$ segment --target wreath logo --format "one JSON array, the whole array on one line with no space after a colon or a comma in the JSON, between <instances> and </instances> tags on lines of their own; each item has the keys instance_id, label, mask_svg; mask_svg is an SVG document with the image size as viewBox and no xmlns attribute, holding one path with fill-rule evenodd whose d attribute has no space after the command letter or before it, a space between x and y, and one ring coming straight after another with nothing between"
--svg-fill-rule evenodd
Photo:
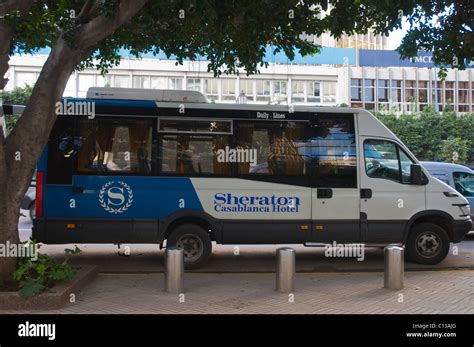
<instances>
[{"instance_id":1,"label":"wreath logo","mask_svg":"<svg viewBox=\"0 0 474 347\"><path fill-rule=\"evenodd\" d=\"M116 185L114 181L109 181L103 185L99 192L99 202L102 208L106 211L113 214L118 214L127 211L133 202L133 192L130 186L126 183L122 181L118 181ZM111 199L121 201L120 203L115 203L110 200ZM125 191L127 196L127 200L125 197Z\"/></svg>"}]
</instances>

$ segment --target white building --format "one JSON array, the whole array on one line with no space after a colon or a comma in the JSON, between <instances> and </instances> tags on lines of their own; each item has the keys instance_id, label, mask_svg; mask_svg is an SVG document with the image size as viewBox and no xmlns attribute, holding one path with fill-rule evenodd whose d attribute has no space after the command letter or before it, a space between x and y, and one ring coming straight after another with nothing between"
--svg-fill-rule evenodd
<instances>
[{"instance_id":1,"label":"white building","mask_svg":"<svg viewBox=\"0 0 474 347\"><path fill-rule=\"evenodd\" d=\"M365 50L357 48L324 48L320 55L313 57L297 57L293 63L280 56L268 56L269 66L260 68L260 74L247 76L244 71L238 75L224 75L219 78L214 78L213 74L207 71L207 61L186 61L181 65L177 65L175 60L146 57L142 59L123 57L120 65L110 70L106 76L101 76L97 70L89 69L73 73L67 85L63 96L84 98L89 87L100 86L195 90L204 93L212 102L231 102L244 101L250 103L281 103L292 104L301 103L315 105L346 105L380 111L405 112L416 112L430 104L437 104L440 111L450 103L458 113L474 112L474 69L470 68L463 71L449 68L447 78L442 82L437 80L437 70L433 68L430 56L425 53L413 61L401 61L394 51ZM34 84L48 55L39 54L34 56L13 56L10 61L9 80L6 90ZM368 41L360 41L363 46L384 48L386 43L379 37L367 35ZM324 42L337 46L338 42ZM373 37L375 47L370 43ZM322 36L322 40L330 40Z\"/></svg>"}]
</instances>

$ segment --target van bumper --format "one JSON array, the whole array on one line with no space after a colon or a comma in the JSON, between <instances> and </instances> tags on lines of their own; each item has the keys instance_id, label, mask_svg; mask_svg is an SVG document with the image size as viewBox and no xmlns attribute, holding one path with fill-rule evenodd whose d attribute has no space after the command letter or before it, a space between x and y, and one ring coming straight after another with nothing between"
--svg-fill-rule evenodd
<instances>
[{"instance_id":1,"label":"van bumper","mask_svg":"<svg viewBox=\"0 0 474 347\"><path fill-rule=\"evenodd\" d=\"M461 242L465 235L472 229L473 229L473 224L471 219L467 219L469 220L464 220L460 221L458 220L454 222L454 224L453 237L452 242L456 243Z\"/></svg>"}]
</instances>

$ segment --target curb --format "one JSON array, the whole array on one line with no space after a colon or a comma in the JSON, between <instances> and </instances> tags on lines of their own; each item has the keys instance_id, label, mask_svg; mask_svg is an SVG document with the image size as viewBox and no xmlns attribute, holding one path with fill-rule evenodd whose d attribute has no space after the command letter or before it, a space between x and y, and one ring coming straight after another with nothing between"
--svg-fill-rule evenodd
<instances>
[{"instance_id":1,"label":"curb","mask_svg":"<svg viewBox=\"0 0 474 347\"><path fill-rule=\"evenodd\" d=\"M98 273L98 266L91 266L85 265L80 267L79 268L77 274L71 281L62 282L53 287L51 292L48 292L26 299L20 296L18 292L0 292L0 310L37 310L35 309L49 310L58 309L66 306L69 301L70 294L75 294L81 290L95 279Z\"/></svg>"}]
</instances>

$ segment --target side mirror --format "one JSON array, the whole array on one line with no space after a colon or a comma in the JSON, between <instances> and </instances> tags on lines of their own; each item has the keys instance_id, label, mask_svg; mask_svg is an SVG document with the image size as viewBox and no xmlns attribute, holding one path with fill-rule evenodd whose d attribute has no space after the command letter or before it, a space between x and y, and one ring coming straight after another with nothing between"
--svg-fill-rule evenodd
<instances>
[{"instance_id":1,"label":"side mirror","mask_svg":"<svg viewBox=\"0 0 474 347\"><path fill-rule=\"evenodd\" d=\"M410 169L410 183L413 185L423 185L424 183L423 172L420 164L411 164Z\"/></svg>"}]
</instances>

